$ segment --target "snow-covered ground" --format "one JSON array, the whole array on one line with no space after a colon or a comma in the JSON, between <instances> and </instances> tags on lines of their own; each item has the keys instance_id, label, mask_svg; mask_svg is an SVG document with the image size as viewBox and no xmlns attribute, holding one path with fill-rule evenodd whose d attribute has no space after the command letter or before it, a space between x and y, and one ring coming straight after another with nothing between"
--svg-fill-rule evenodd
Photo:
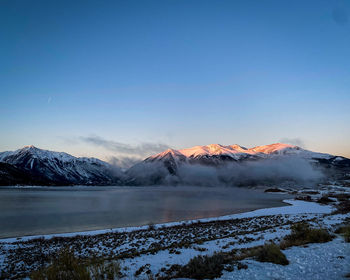
<instances>
[{"instance_id":1,"label":"snow-covered ground","mask_svg":"<svg viewBox=\"0 0 350 280\"><path fill-rule=\"evenodd\" d=\"M88 232L27 237L0 240L0 278L21 277L26 277L30 271L40 267L40 260L54 256L58 251L67 246L74 248L77 256L84 258L94 255L102 259L118 261L122 267L123 279L148 279L149 272L156 278L162 275L161 271L167 269L174 264L185 265L194 257L200 255L211 255L215 252L229 252L235 249L247 248L262 245L266 242L271 241L279 242L285 236L290 233L290 226L294 223L301 221L306 221L317 227L322 227L334 231L338 225L350 220L350 214L333 214L333 205L323 205L313 202L298 200L286 200L287 206L257 210L244 213L191 221L163 224L152 227L137 227ZM251 259L247 259L241 262L248 264L248 269L235 270L231 272L224 271L220 279L341 279L345 274L350 273L350 243L345 243L342 237L339 236L331 242L320 244L311 244L306 247L292 247L283 251L291 264L284 266L268 263L260 263ZM135 276L137 270L142 271Z\"/></svg>"},{"instance_id":2,"label":"snow-covered ground","mask_svg":"<svg viewBox=\"0 0 350 280\"><path fill-rule=\"evenodd\" d=\"M343 279L346 274L350 272L350 247L349 243L345 243L342 238L337 238L329 243L311 244L306 248L300 247L293 247L283 251L290 263L285 266L269 263L263 263L252 260L247 260L242 262L248 265L248 269L243 269L232 272L224 271L223 275L218 279L227 280L231 279L240 280L250 280L257 279L261 280L274 279L323 279L332 280Z\"/></svg>"}]
</instances>

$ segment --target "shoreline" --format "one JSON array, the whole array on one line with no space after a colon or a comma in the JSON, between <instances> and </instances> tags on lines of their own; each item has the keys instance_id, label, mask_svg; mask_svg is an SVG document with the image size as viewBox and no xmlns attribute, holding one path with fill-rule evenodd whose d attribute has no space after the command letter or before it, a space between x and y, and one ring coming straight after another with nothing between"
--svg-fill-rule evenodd
<instances>
[{"instance_id":1,"label":"shoreline","mask_svg":"<svg viewBox=\"0 0 350 280\"><path fill-rule=\"evenodd\" d=\"M285 206L281 206L264 208L253 209L248 211L213 217L194 219L171 222L154 224L151 225L156 229L163 227L170 227L189 224L196 222L207 222L239 219L244 218L249 218L261 216L270 216L282 214L300 214L321 213L325 214L330 213L334 208L328 205L323 205L313 202L308 202L292 199L285 199L280 202L285 204ZM23 242L39 238L50 239L54 237L64 237L87 236L91 236L100 235L108 233L124 233L148 229L150 225L142 225L140 226L118 227L115 228L81 231L61 233L57 233L10 237L6 238L0 238L0 243L6 243Z\"/></svg>"}]
</instances>

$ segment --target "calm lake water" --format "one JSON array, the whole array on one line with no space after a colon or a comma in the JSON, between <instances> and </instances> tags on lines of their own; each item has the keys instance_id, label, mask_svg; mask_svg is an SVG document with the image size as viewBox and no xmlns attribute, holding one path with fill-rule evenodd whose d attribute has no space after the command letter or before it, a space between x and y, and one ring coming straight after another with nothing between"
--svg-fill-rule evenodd
<instances>
[{"instance_id":1,"label":"calm lake water","mask_svg":"<svg viewBox=\"0 0 350 280\"><path fill-rule=\"evenodd\" d=\"M0 187L0 238L55 233L71 232L150 224L218 216L246 211L254 209L285 205L281 201L289 196L281 194L266 194L259 190L250 190L239 188L174 187L47 187L25 188Z\"/></svg>"}]
</instances>

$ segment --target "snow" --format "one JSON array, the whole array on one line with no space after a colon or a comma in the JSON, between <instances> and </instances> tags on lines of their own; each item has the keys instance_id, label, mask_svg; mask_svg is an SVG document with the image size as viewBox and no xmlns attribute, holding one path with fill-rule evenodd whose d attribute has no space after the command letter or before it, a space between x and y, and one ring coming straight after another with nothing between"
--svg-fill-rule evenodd
<instances>
[{"instance_id":1,"label":"snow","mask_svg":"<svg viewBox=\"0 0 350 280\"><path fill-rule=\"evenodd\" d=\"M229 156L235 159L243 158L249 156L258 156L264 158L269 156L294 155L311 160L313 158L328 158L333 157L328 154L318 153L302 149L300 147L287 144L279 143L274 144L254 147L248 149L244 147L237 144L228 146L217 144L213 144L202 146L196 146L189 148L179 150L169 149L163 152L150 157L152 159L160 159L167 155L171 154L174 157L181 157L192 158L206 156L211 156L224 155Z\"/></svg>"},{"instance_id":2,"label":"snow","mask_svg":"<svg viewBox=\"0 0 350 280\"><path fill-rule=\"evenodd\" d=\"M33 158L53 160L58 160L62 162L68 162L77 161L88 162L101 163L106 164L106 163L98 159L94 158L88 158L84 157L78 158L64 152L58 152L41 149L38 148L32 145L28 146L24 146L23 148L13 151L9 151L1 152L0 155L0 161L5 161L6 163L6 159L10 157L14 158L23 156L25 154L30 154Z\"/></svg>"},{"instance_id":3,"label":"snow","mask_svg":"<svg viewBox=\"0 0 350 280\"><path fill-rule=\"evenodd\" d=\"M225 280L232 279L252 280L257 279L261 280L274 279L321 279L334 280L344 278L345 274L350 273L350 245L344 242L342 238L337 238L329 243L313 244L309 245L307 248L299 247L293 247L283 251L290 263L289 265L285 266L269 263L262 263L252 260L247 260L242 262L248 265L248 269L235 270L234 272L230 272L224 271L223 276L217 279Z\"/></svg>"}]
</instances>

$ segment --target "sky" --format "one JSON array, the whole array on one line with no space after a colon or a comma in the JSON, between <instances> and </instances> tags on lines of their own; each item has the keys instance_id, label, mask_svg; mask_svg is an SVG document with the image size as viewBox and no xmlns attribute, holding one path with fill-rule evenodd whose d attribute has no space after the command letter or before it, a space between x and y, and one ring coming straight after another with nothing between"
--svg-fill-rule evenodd
<instances>
[{"instance_id":1,"label":"sky","mask_svg":"<svg viewBox=\"0 0 350 280\"><path fill-rule=\"evenodd\" d=\"M350 1L298 1L226 1L186 0L132 1L68 1L0 0L0 151L17 149L28 144L51 150L64 151L77 156L93 156L107 160L131 160L145 157L170 147L177 149L216 143L225 145L238 144L249 147L280 142L295 144L311 150L350 157Z\"/></svg>"}]
</instances>

